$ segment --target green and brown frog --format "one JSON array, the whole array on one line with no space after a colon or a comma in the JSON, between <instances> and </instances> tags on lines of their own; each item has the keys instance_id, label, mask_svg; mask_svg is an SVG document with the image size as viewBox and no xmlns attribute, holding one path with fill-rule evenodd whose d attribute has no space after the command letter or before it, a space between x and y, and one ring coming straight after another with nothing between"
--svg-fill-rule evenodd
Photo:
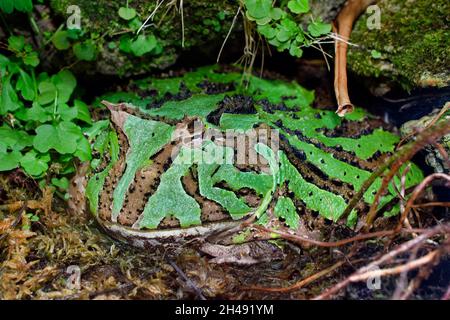
<instances>
[{"instance_id":1,"label":"green and brown frog","mask_svg":"<svg viewBox=\"0 0 450 320\"><path fill-rule=\"evenodd\" d=\"M194 238L213 239L216 234L230 235L228 243L243 243L258 237L248 225L241 227L251 217L255 223L274 228L288 228L295 231L315 228L310 218L345 223L352 228L365 213L381 183L378 179L365 194L363 199L348 217L342 216L348 202L374 170L393 152L399 137L388 130L381 120L358 108L341 119L333 110L312 108L314 93L294 83L251 76L242 84L242 74L237 71L222 71L216 66L203 68L174 77L154 78L137 81L133 89L140 94L116 93L101 97L109 110L110 120L98 121L92 147L96 155L90 166L91 171L85 192L90 210L104 228L115 237L142 248L156 245L173 246ZM395 186L391 185L379 206L385 215L394 215L400 210L394 200L396 196ZM424 178L419 168L413 163L405 178L407 188L418 183Z\"/></svg>"}]
</instances>

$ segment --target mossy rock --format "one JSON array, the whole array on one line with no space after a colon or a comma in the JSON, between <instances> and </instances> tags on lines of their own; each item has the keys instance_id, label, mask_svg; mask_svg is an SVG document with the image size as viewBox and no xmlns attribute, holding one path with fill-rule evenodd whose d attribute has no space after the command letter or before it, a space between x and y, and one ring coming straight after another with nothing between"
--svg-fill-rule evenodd
<instances>
[{"instance_id":1,"label":"mossy rock","mask_svg":"<svg viewBox=\"0 0 450 320\"><path fill-rule=\"evenodd\" d=\"M67 8L72 5L77 5L81 12L81 19L82 41L86 39L93 39L97 48L97 55L95 62L87 63L83 62L86 70L91 73L98 72L104 74L130 76L167 68L175 63L180 53L184 50L188 50L194 47L206 50L220 46L228 31L237 8L235 1L213 1L205 0L185 1L183 7L184 29L184 47L182 43L182 23L178 0L169 6L164 2L157 10L153 20L149 22L150 26L139 33L148 36L154 36L157 41L156 49L140 56L122 51L120 44L124 37L136 37L136 32L139 27L155 9L156 1L151 0L139 1L129 1L129 8L135 9L136 17L128 21L120 17L118 13L119 9L126 6L126 0L101 0L97 1L83 0L51 0L50 5L56 15L68 19ZM217 55L217 50L212 50Z\"/></svg>"},{"instance_id":2,"label":"mossy rock","mask_svg":"<svg viewBox=\"0 0 450 320\"><path fill-rule=\"evenodd\" d=\"M381 29L368 30L367 25L368 13L364 14L356 23L350 40L359 47L350 46L349 55L349 67L358 74L399 83L407 90L417 87L435 86L440 87L449 85L450 75L448 67L450 63L450 30L448 26L448 12L450 12L450 4L448 0L438 0L434 1L422 0L381 0L376 3L381 8ZM371 54L373 49L375 54Z\"/></svg>"}]
</instances>

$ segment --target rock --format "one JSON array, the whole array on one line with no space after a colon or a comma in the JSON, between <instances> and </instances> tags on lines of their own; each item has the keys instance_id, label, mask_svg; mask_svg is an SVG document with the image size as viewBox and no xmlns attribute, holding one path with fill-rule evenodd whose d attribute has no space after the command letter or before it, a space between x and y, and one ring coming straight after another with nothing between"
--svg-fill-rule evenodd
<instances>
[{"instance_id":1,"label":"rock","mask_svg":"<svg viewBox=\"0 0 450 320\"><path fill-rule=\"evenodd\" d=\"M350 41L359 47L350 46L348 61L350 69L360 75L376 78L378 82L383 81L400 83L403 88L409 90L415 87L422 87L435 86L439 87L448 86L450 82L450 73L448 67L450 63L449 49L450 45L450 32L448 26L448 12L450 12L450 2L446 0L429 1L425 0L381 0L377 2L381 12L381 29L369 30L367 26L368 17L372 16L366 13L356 22Z\"/></svg>"}]
</instances>

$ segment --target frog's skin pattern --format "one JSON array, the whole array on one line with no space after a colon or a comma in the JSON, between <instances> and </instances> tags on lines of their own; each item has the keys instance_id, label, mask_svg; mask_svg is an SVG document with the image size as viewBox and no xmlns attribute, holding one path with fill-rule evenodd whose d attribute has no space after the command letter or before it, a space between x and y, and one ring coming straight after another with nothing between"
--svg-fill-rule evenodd
<instances>
[{"instance_id":1,"label":"frog's skin pattern","mask_svg":"<svg viewBox=\"0 0 450 320\"><path fill-rule=\"evenodd\" d=\"M171 78L152 78L138 81L134 85L143 97L128 93L114 93L101 98L112 103L120 103L112 112L112 124L105 120L98 123L99 133L92 148L98 155L92 164L93 174L86 189L91 211L99 218L117 229L124 226L138 238L144 231L176 229L195 234L202 228L209 228L207 222L228 221L232 223L257 210L260 223L266 223L272 218L279 218L289 227L297 230L302 215L316 213L328 220L339 221L348 202L374 170L393 152L399 137L383 128L381 121L358 108L343 119L330 110L312 108L314 93L303 88L297 84L251 76L246 90L241 89L242 74L238 71L221 71L216 67L206 67ZM171 136L177 125L191 118L201 119L205 126L224 129L246 130L263 126L279 130L282 148L276 155L265 145L258 145L259 151L271 164L271 173L263 172L258 167L242 168L232 165L207 165L193 162L189 164L168 160L172 147ZM364 195L363 200L347 219L347 224L354 225L358 217L366 211L381 183L379 178ZM390 185L387 194L382 198L380 209L385 205L385 216L398 213L398 205L391 204L397 193L394 186ZM406 178L406 189L423 180L423 173L412 163ZM273 165L278 157L279 163L277 171ZM398 189L400 183L396 178Z\"/></svg>"}]
</instances>

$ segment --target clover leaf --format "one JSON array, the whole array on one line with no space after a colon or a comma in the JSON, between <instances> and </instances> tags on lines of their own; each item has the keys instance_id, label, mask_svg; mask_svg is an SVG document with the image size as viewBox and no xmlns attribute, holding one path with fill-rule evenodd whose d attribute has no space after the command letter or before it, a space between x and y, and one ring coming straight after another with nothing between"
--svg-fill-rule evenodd
<instances>
[{"instance_id":1,"label":"clover leaf","mask_svg":"<svg viewBox=\"0 0 450 320\"><path fill-rule=\"evenodd\" d=\"M38 87L39 93L38 100L37 100L40 105L44 105L52 102L56 99L57 93L57 89L55 85L50 80L46 80L39 83Z\"/></svg>"},{"instance_id":2,"label":"clover leaf","mask_svg":"<svg viewBox=\"0 0 450 320\"><path fill-rule=\"evenodd\" d=\"M292 0L288 2L288 8L295 14L306 13L310 10L309 5L309 1L307 0Z\"/></svg>"},{"instance_id":3,"label":"clover leaf","mask_svg":"<svg viewBox=\"0 0 450 320\"><path fill-rule=\"evenodd\" d=\"M36 128L36 135L33 141L33 145L35 149L42 153L48 152L51 148L62 154L71 154L75 152L77 148L78 140L83 137L80 128L75 123L64 121L55 126L56 125L45 124Z\"/></svg>"},{"instance_id":4,"label":"clover leaf","mask_svg":"<svg viewBox=\"0 0 450 320\"><path fill-rule=\"evenodd\" d=\"M48 164L47 164L50 160L50 156L48 153L43 155L38 155L33 149L23 156L20 160L20 164L27 173L33 176L39 176L46 172L48 168Z\"/></svg>"},{"instance_id":5,"label":"clover leaf","mask_svg":"<svg viewBox=\"0 0 450 320\"><path fill-rule=\"evenodd\" d=\"M96 57L96 47L93 43L92 41L83 41L85 42L80 42L75 44L73 47L73 51L76 57L81 60L88 61L93 61Z\"/></svg>"},{"instance_id":6,"label":"clover leaf","mask_svg":"<svg viewBox=\"0 0 450 320\"><path fill-rule=\"evenodd\" d=\"M154 35L147 36L145 35L139 35L135 41L131 42L130 48L132 52L133 52L135 56L141 56L147 53L152 51L156 46L157 45L157 41Z\"/></svg>"},{"instance_id":7,"label":"clover leaf","mask_svg":"<svg viewBox=\"0 0 450 320\"><path fill-rule=\"evenodd\" d=\"M72 73L68 70L63 70L56 74L57 75L52 76L52 80L58 90L58 101L62 103L66 103L69 99L75 88L77 83L76 79Z\"/></svg>"},{"instance_id":8,"label":"clover leaf","mask_svg":"<svg viewBox=\"0 0 450 320\"><path fill-rule=\"evenodd\" d=\"M61 50L66 50L70 47L69 36L67 31L56 31L52 38L52 42L56 48L56 49Z\"/></svg>"},{"instance_id":9,"label":"clover leaf","mask_svg":"<svg viewBox=\"0 0 450 320\"><path fill-rule=\"evenodd\" d=\"M253 20L263 19L264 18L269 17L272 6L272 1L270 0L245 0L244 3L246 7L248 15Z\"/></svg>"},{"instance_id":10,"label":"clover leaf","mask_svg":"<svg viewBox=\"0 0 450 320\"><path fill-rule=\"evenodd\" d=\"M314 37L318 37L324 35L325 35L331 32L331 24L324 23L320 21L315 21L308 25L308 30L310 34Z\"/></svg>"},{"instance_id":11,"label":"clover leaf","mask_svg":"<svg viewBox=\"0 0 450 320\"><path fill-rule=\"evenodd\" d=\"M10 36L8 39L8 48L9 50L18 52L22 51L25 45L25 38L22 36Z\"/></svg>"},{"instance_id":12,"label":"clover leaf","mask_svg":"<svg viewBox=\"0 0 450 320\"><path fill-rule=\"evenodd\" d=\"M20 152L18 151L11 151L13 152L5 153L0 153L0 171L7 171L18 167L19 163L20 160L22 156Z\"/></svg>"},{"instance_id":13,"label":"clover leaf","mask_svg":"<svg viewBox=\"0 0 450 320\"><path fill-rule=\"evenodd\" d=\"M129 20L133 19L136 15L136 10L132 8L125 7L121 7L120 9L119 7L118 13L121 18L125 20Z\"/></svg>"}]
</instances>

